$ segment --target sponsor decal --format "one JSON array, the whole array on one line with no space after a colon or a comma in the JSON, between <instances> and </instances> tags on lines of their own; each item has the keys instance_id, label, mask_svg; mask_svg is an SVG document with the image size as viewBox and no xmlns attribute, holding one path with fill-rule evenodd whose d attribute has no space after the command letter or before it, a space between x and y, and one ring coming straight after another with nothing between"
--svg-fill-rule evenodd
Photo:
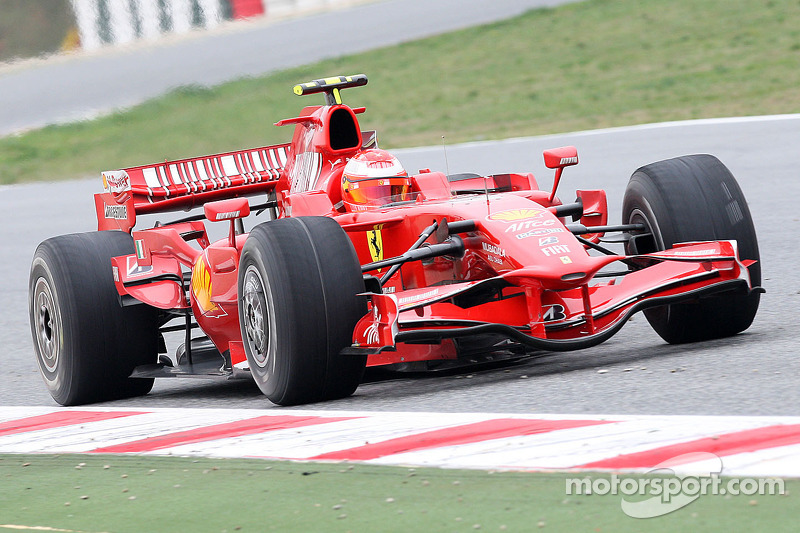
<instances>
[{"instance_id":1,"label":"sponsor decal","mask_svg":"<svg viewBox=\"0 0 800 533\"><path fill-rule=\"evenodd\" d=\"M502 248L497 245L485 242L482 242L482 246L483 250L491 254L494 254L501 257L506 257L506 251Z\"/></svg>"},{"instance_id":2,"label":"sponsor decal","mask_svg":"<svg viewBox=\"0 0 800 533\"><path fill-rule=\"evenodd\" d=\"M571 264L572 262L571 258L567 256L564 256L560 257L560 259L563 264Z\"/></svg>"},{"instance_id":3,"label":"sponsor decal","mask_svg":"<svg viewBox=\"0 0 800 533\"><path fill-rule=\"evenodd\" d=\"M559 240L558 237L553 236L550 236L546 237L541 237L538 242L539 246L541 247L556 244L558 244Z\"/></svg>"},{"instance_id":4,"label":"sponsor decal","mask_svg":"<svg viewBox=\"0 0 800 533\"><path fill-rule=\"evenodd\" d=\"M516 237L518 239L522 239L554 233L559 233L565 231L561 228L541 228L539 229L535 229L525 233L517 234ZM548 221L552 223L552 220Z\"/></svg>"},{"instance_id":5,"label":"sponsor decal","mask_svg":"<svg viewBox=\"0 0 800 533\"><path fill-rule=\"evenodd\" d=\"M291 176L292 181L291 192L301 192L309 190L316 186L317 179L318 179L322 169L322 155L312 152L306 152L297 154Z\"/></svg>"},{"instance_id":6,"label":"sponsor decal","mask_svg":"<svg viewBox=\"0 0 800 533\"><path fill-rule=\"evenodd\" d=\"M127 256L127 269L126 276L128 279L145 276L153 272L153 266L140 266L138 263L136 258L132 256ZM116 274L118 277L118 272Z\"/></svg>"},{"instance_id":7,"label":"sponsor decal","mask_svg":"<svg viewBox=\"0 0 800 533\"><path fill-rule=\"evenodd\" d=\"M382 292L385 294L392 294L394 293L396 288L392 286L388 287L384 287L382 288Z\"/></svg>"},{"instance_id":8,"label":"sponsor decal","mask_svg":"<svg viewBox=\"0 0 800 533\"><path fill-rule=\"evenodd\" d=\"M382 261L384 258L381 227L380 225L366 232L368 246L371 258L372 258L373 262Z\"/></svg>"},{"instance_id":9,"label":"sponsor decal","mask_svg":"<svg viewBox=\"0 0 800 533\"><path fill-rule=\"evenodd\" d=\"M719 252L715 249L702 249L704 250L678 251L671 252L672 255L679 256L691 257L709 255L715 255Z\"/></svg>"},{"instance_id":10,"label":"sponsor decal","mask_svg":"<svg viewBox=\"0 0 800 533\"><path fill-rule=\"evenodd\" d=\"M298 141L298 153L296 154L294 164L290 173L291 192L303 192L314 188L323 168L322 155L313 151L312 146L314 136L318 128L310 124L304 129L303 138Z\"/></svg>"},{"instance_id":11,"label":"sponsor decal","mask_svg":"<svg viewBox=\"0 0 800 533\"><path fill-rule=\"evenodd\" d=\"M117 266L112 266L112 274L114 282L117 283L120 281L119 274L119 270Z\"/></svg>"},{"instance_id":12,"label":"sponsor decal","mask_svg":"<svg viewBox=\"0 0 800 533\"><path fill-rule=\"evenodd\" d=\"M127 206L123 205L109 205L105 204L104 217L107 219L123 220L127 220L128 216L127 211Z\"/></svg>"},{"instance_id":13,"label":"sponsor decal","mask_svg":"<svg viewBox=\"0 0 800 533\"><path fill-rule=\"evenodd\" d=\"M562 305L558 304L552 304L550 305L543 306L543 310L542 319L545 322L549 322L562 320L566 318L565 309Z\"/></svg>"},{"instance_id":14,"label":"sponsor decal","mask_svg":"<svg viewBox=\"0 0 800 533\"><path fill-rule=\"evenodd\" d=\"M506 222L514 222L540 216L546 211L542 209L524 208L526 209L516 209L501 211L487 216L487 219Z\"/></svg>"},{"instance_id":15,"label":"sponsor decal","mask_svg":"<svg viewBox=\"0 0 800 533\"><path fill-rule=\"evenodd\" d=\"M217 221L229 219L234 219L239 218L240 214L240 210L236 210L237 211L226 212L217 214L216 218L218 220Z\"/></svg>"},{"instance_id":16,"label":"sponsor decal","mask_svg":"<svg viewBox=\"0 0 800 533\"><path fill-rule=\"evenodd\" d=\"M131 190L130 180L128 174L123 170L118 171L102 172L103 184L104 188L107 192L117 194Z\"/></svg>"},{"instance_id":17,"label":"sponsor decal","mask_svg":"<svg viewBox=\"0 0 800 533\"><path fill-rule=\"evenodd\" d=\"M537 227L543 227L550 226L554 225L556 221L553 219L548 219L544 220L528 220L511 224L508 228L506 228L505 232L511 232L515 233Z\"/></svg>"},{"instance_id":18,"label":"sponsor decal","mask_svg":"<svg viewBox=\"0 0 800 533\"><path fill-rule=\"evenodd\" d=\"M192 270L191 288L196 303L203 315L218 316L224 316L227 314L217 304L211 301L213 290L213 284L211 276L203 256L199 257Z\"/></svg>"},{"instance_id":19,"label":"sponsor decal","mask_svg":"<svg viewBox=\"0 0 800 533\"><path fill-rule=\"evenodd\" d=\"M399 298L399 304L402 305L415 302L435 297L440 293L438 288L423 293L405 297Z\"/></svg>"},{"instance_id":20,"label":"sponsor decal","mask_svg":"<svg viewBox=\"0 0 800 533\"><path fill-rule=\"evenodd\" d=\"M575 157L569 157L561 158L560 163L561 166L568 165L576 164L578 163L578 159L575 155Z\"/></svg>"},{"instance_id":21,"label":"sponsor decal","mask_svg":"<svg viewBox=\"0 0 800 533\"><path fill-rule=\"evenodd\" d=\"M545 256L549 256L556 255L564 253L571 253L569 247L566 245L554 245L552 246L548 246L541 249Z\"/></svg>"}]
</instances>

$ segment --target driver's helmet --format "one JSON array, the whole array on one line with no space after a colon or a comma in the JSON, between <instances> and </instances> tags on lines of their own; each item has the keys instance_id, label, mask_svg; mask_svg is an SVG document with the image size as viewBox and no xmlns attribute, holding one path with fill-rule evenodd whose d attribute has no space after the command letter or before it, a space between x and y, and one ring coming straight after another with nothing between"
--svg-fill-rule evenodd
<instances>
[{"instance_id":1,"label":"driver's helmet","mask_svg":"<svg viewBox=\"0 0 800 533\"><path fill-rule=\"evenodd\" d=\"M360 211L400 201L411 200L411 182L407 173L397 158L388 152L380 149L370 149L361 152L349 160L344 168L342 182L342 200L347 210L354 211Z\"/></svg>"}]
</instances>

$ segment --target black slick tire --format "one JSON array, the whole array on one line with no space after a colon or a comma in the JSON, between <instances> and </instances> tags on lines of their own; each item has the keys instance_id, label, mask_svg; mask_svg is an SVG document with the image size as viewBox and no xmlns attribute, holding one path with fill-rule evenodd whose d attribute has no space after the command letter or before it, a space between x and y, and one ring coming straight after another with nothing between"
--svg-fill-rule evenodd
<instances>
[{"instance_id":1,"label":"black slick tire","mask_svg":"<svg viewBox=\"0 0 800 533\"><path fill-rule=\"evenodd\" d=\"M352 344L352 333L357 322L366 312L366 303L355 295L365 291L359 262L352 244L343 229L332 219L325 217L298 217L266 222L253 228L243 248L240 259L238 280L240 325L250 371L262 392L275 404L292 405L342 398L351 395L359 385L366 365L366 356L341 355L339 351Z\"/></svg>"},{"instance_id":2,"label":"black slick tire","mask_svg":"<svg viewBox=\"0 0 800 533\"><path fill-rule=\"evenodd\" d=\"M117 231L104 231L58 236L42 242L35 252L29 279L29 315L34 348L39 369L54 400L65 406L98 402L147 394L153 386L153 379L128 378L135 366L156 362L159 343L157 310L143 304L125 307L120 305L112 274L111 257L134 253L133 241L129 234Z\"/></svg>"},{"instance_id":3,"label":"black slick tire","mask_svg":"<svg viewBox=\"0 0 800 533\"><path fill-rule=\"evenodd\" d=\"M623 223L644 223L652 234L652 239L634 239L626 253L648 253L666 249L679 242L715 240L737 240L740 259L758 261L748 268L752 286L761 286L761 269L757 239L751 215L742 191L731 173L716 157L709 155L689 155L649 164L635 171L629 181L623 201ZM731 336L747 329L753 321L759 305L759 292L747 293L725 293L690 303L657 307L645 311L645 315L656 332L669 343L684 343Z\"/></svg>"}]
</instances>

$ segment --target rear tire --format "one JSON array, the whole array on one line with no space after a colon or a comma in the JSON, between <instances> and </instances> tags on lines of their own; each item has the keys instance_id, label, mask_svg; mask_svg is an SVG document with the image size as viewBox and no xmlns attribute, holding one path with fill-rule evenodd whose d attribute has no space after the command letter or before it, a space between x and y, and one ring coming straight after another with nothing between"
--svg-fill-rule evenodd
<instances>
[{"instance_id":1,"label":"rear tire","mask_svg":"<svg viewBox=\"0 0 800 533\"><path fill-rule=\"evenodd\" d=\"M351 241L338 223L328 217L299 217L282 219L261 224L253 228L243 248L240 260L238 285L240 325L250 371L262 392L273 402L280 405L293 405L341 398L351 395L359 385L366 365L366 356L341 355L339 351L352 344L352 333L357 322L366 312L366 303L355 296L365 290L359 262Z\"/></svg>"},{"instance_id":2,"label":"rear tire","mask_svg":"<svg viewBox=\"0 0 800 533\"><path fill-rule=\"evenodd\" d=\"M34 254L29 281L29 315L35 353L40 371L54 400L63 405L77 405L148 394L154 379L128 378L135 366L156 362L158 347L157 310L143 304L127 307L120 305L112 274L111 257L132 254L134 247L131 235L118 231L104 231L54 237L41 243Z\"/></svg>"},{"instance_id":3,"label":"rear tire","mask_svg":"<svg viewBox=\"0 0 800 533\"><path fill-rule=\"evenodd\" d=\"M676 243L692 241L737 240L739 259L758 261L748 268L753 288L761 284L761 272L757 239L750 212L743 194L732 174L716 157L709 155L689 155L650 164L635 170L628 184L623 202L623 223L645 223L654 239L636 241L635 250L629 245L625 253L648 253L668 249ZM731 293L705 298L696 303L677 304L645 310L645 316L655 331L668 343L684 343L730 336L745 330L751 325L759 306L759 292L747 294Z\"/></svg>"}]
</instances>

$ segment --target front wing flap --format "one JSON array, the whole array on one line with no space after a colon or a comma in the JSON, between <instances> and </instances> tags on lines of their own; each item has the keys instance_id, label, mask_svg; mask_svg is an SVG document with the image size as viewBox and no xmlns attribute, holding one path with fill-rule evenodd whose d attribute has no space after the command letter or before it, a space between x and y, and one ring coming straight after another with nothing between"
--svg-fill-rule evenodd
<instances>
[{"instance_id":1,"label":"front wing flap","mask_svg":"<svg viewBox=\"0 0 800 533\"><path fill-rule=\"evenodd\" d=\"M375 353L397 350L399 343L437 343L443 340L477 335L496 334L533 349L561 351L585 348L603 342L616 333L632 314L649 307L682 302L723 292L762 290L752 287L747 267L754 262L739 260L735 240L678 244L670 250L637 256L619 256L618 259L642 264L643 268L606 280L596 279L567 290L532 290L533 283L526 281L526 289L510 285L507 280L516 278L507 274L490 279L402 291L392 294L370 294L369 311L355 327L352 345L344 353ZM466 309L454 303L493 284L500 290L500 297Z\"/></svg>"}]
</instances>

